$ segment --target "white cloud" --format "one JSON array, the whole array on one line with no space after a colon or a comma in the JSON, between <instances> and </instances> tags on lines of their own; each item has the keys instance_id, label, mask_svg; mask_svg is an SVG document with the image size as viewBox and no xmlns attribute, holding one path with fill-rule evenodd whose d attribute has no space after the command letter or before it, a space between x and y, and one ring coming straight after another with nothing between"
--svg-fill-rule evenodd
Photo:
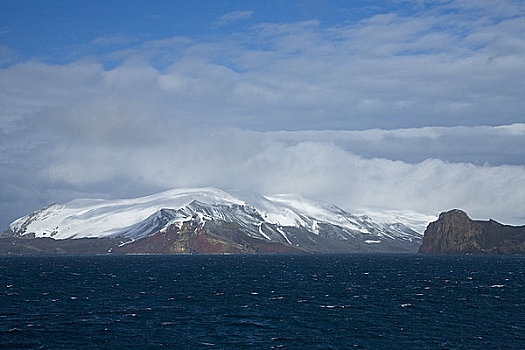
<instances>
[{"instance_id":1,"label":"white cloud","mask_svg":"<svg viewBox=\"0 0 525 350\"><path fill-rule=\"evenodd\" d=\"M62 66L48 66L35 62L12 66L0 71L0 92L4 95L2 123L52 103L55 97L58 105L72 98L88 99L101 95L124 97L140 94L142 98L161 105L158 109L176 110L178 116L208 123L212 112L214 122L222 125L263 130L324 129L354 129L465 125L496 125L523 122L525 65L525 41L522 35L525 25L516 18L503 18L496 23L483 21L476 26L474 20L453 14L427 15L412 17L391 14L376 16L361 22L324 28L319 21L281 24L260 24L252 30L214 43L201 42L179 37L151 41L126 50L107 54L104 58L125 60L113 70L105 71L97 62L81 61ZM107 86L96 80L105 79Z\"/></svg>"},{"instance_id":2,"label":"white cloud","mask_svg":"<svg viewBox=\"0 0 525 350\"><path fill-rule=\"evenodd\" d=\"M219 19L217 23L218 26L223 26L228 25L233 22L245 20L250 19L253 14L253 11L235 11L222 15Z\"/></svg>"},{"instance_id":3,"label":"white cloud","mask_svg":"<svg viewBox=\"0 0 525 350\"><path fill-rule=\"evenodd\" d=\"M437 159L428 159L411 163L379 157L366 158L353 152L351 146L359 139L371 148L405 142L406 148L413 144L418 147L428 141L444 139L454 140L456 136L465 135L467 142L481 142L485 137L500 141L513 135L523 140L523 124L494 128L441 128L398 130L373 130L358 132L327 132L267 133L229 129L216 129L184 123L164 124L158 120L148 125L140 121L141 113L136 114L131 110L120 110L108 105L97 105L92 107L103 115L102 119L84 114L84 118L66 122L69 113L54 113L52 117L31 120L32 127L39 131L27 130L21 141L30 140L34 134L42 135L47 125L49 141L18 154L19 159L10 159L14 164L32 174L32 178L21 179L8 176L6 183L37 183L45 188L54 187L72 190L75 194L92 192L99 193L101 187L107 188L106 196L115 197L136 195L168 188L184 186L214 186L226 189L238 189L266 193L293 192L317 199L331 201L350 210L368 207L376 209L409 209L430 214L456 207L462 208L475 218L492 217L507 223L523 223L525 187L525 167L521 165L476 165L465 162L452 163ZM106 128L98 125L112 114L118 116L108 119ZM15 154L11 148L16 145L6 145L9 154ZM71 124L61 128L61 121ZM61 194L69 199L67 191ZM452 145L442 145L445 150Z\"/></svg>"},{"instance_id":4,"label":"white cloud","mask_svg":"<svg viewBox=\"0 0 525 350\"><path fill-rule=\"evenodd\" d=\"M373 129L361 131L319 131L273 132L268 134L273 139L290 144L309 141L322 142L330 142L345 150L361 155L366 158L372 158L377 157L404 161L410 163L417 163L429 158L440 159L450 162L465 162L477 164L504 165L504 164L523 165L525 157L525 123L493 127L488 126L468 127L432 127L388 130L380 129Z\"/></svg>"}]
</instances>

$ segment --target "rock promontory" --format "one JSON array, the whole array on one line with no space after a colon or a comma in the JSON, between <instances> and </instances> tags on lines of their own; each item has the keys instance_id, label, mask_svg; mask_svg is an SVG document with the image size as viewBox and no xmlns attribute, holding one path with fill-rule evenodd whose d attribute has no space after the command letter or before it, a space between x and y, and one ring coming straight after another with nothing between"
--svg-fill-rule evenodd
<instances>
[{"instance_id":1,"label":"rock promontory","mask_svg":"<svg viewBox=\"0 0 525 350\"><path fill-rule=\"evenodd\" d=\"M424 254L525 254L525 226L515 226L505 225L493 220L486 221L474 220L470 219L466 213L458 209L454 209L440 214L438 220L429 224L425 230L423 240L418 252Z\"/></svg>"}]
</instances>

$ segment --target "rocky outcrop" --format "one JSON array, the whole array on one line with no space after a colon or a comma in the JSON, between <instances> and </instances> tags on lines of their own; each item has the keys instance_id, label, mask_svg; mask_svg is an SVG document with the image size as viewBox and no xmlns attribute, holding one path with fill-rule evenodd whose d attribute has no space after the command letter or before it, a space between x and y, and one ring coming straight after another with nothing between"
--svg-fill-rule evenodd
<instances>
[{"instance_id":1,"label":"rocky outcrop","mask_svg":"<svg viewBox=\"0 0 525 350\"><path fill-rule=\"evenodd\" d=\"M501 224L493 220L485 221L471 220L466 213L457 209L441 213L437 221L430 223L427 227L424 234L423 240L418 252L425 254L525 254L525 226L511 226Z\"/></svg>"}]
</instances>

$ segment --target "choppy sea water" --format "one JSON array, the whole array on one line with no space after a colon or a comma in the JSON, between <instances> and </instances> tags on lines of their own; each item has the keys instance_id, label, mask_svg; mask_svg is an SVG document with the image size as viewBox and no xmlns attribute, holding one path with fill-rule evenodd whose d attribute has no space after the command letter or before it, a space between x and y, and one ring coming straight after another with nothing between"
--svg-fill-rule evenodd
<instances>
[{"instance_id":1,"label":"choppy sea water","mask_svg":"<svg viewBox=\"0 0 525 350\"><path fill-rule=\"evenodd\" d=\"M280 348L321 349L525 349L525 256L464 256L440 257L393 255L320 255L297 256L259 255L255 256L133 256L111 257L24 257L0 258L0 348L56 349L99 348L263 349Z\"/></svg>"}]
</instances>

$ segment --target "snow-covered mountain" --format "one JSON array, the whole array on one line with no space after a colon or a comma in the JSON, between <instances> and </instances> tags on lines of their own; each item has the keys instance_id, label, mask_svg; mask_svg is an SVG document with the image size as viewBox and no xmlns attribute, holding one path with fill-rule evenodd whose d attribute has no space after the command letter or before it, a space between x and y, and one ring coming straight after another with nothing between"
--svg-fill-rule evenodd
<instances>
[{"instance_id":1,"label":"snow-covered mountain","mask_svg":"<svg viewBox=\"0 0 525 350\"><path fill-rule=\"evenodd\" d=\"M362 251L376 251L417 250L426 224L434 219L412 213L394 212L351 214L331 204L309 201L297 195L277 195L267 196L251 193L230 193L213 188L182 188L140 198L117 200L100 200L82 199L63 204L55 204L27 215L13 222L9 229L9 235L17 237L29 236L38 238L47 237L57 240L89 238L120 238L124 245L165 232L181 232L191 226L194 235L206 232L214 237L214 241L227 241L226 236L231 235L231 231L238 231L235 239L237 244L243 234L254 242L272 242L306 251Z\"/></svg>"}]
</instances>

